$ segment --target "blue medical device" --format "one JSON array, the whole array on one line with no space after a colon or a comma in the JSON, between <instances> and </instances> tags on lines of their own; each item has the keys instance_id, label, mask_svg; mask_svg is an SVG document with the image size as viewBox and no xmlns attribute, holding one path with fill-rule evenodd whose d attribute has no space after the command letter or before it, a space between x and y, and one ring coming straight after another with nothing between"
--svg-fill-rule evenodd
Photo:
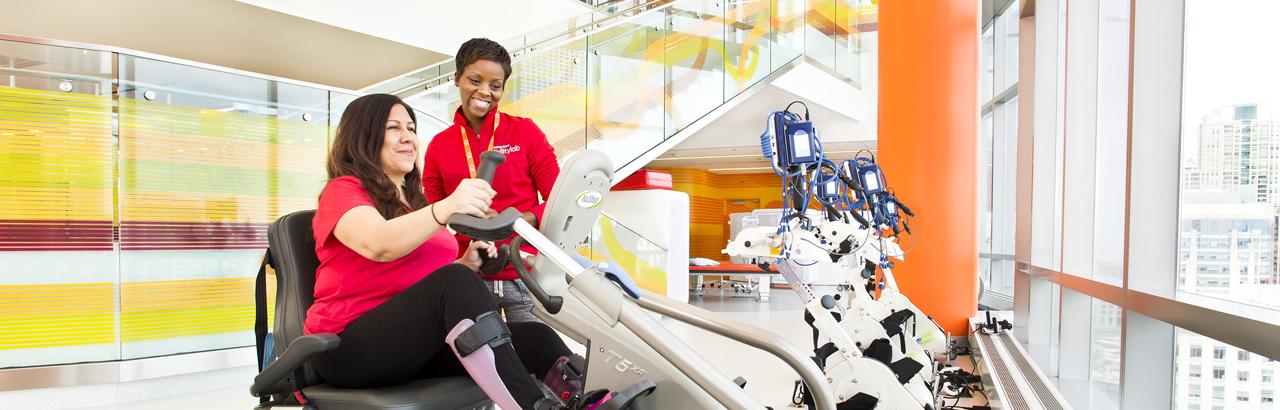
<instances>
[{"instance_id":1,"label":"blue medical device","mask_svg":"<svg viewBox=\"0 0 1280 410\"><path fill-rule=\"evenodd\" d=\"M909 216L914 216L913 212L894 196L892 192L887 189L884 175L881 169L875 162L874 157L866 156L860 156L842 164L842 171L849 174L843 179L853 187L858 202L850 207L853 213L861 212L864 205L871 218L866 225L872 226L883 229L893 229L895 236L903 231L911 233L907 220L900 213L904 213Z\"/></svg>"},{"instance_id":2,"label":"blue medical device","mask_svg":"<svg viewBox=\"0 0 1280 410\"><path fill-rule=\"evenodd\" d=\"M772 112L768 117L765 133L761 134L762 153L765 157L770 159L779 174L795 171L793 168L798 165L806 165L819 163L823 157L816 129L809 120L809 112L803 102L793 101L785 110ZM797 114L790 111L791 106L797 103L806 108L803 119Z\"/></svg>"}]
</instances>

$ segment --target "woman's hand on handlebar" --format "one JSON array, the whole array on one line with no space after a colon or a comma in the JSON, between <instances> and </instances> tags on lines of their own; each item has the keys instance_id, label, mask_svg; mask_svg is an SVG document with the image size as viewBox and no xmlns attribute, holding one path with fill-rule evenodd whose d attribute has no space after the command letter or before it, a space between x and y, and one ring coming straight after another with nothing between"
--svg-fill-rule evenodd
<instances>
[{"instance_id":1,"label":"woman's hand on handlebar","mask_svg":"<svg viewBox=\"0 0 1280 410\"><path fill-rule=\"evenodd\" d=\"M496 193L483 179L463 179L452 194L438 202L441 209L442 219L456 213L485 218L490 209L492 200Z\"/></svg>"},{"instance_id":2,"label":"woman's hand on handlebar","mask_svg":"<svg viewBox=\"0 0 1280 410\"><path fill-rule=\"evenodd\" d=\"M480 256L480 252L485 252L491 258L497 257L498 251L497 246L490 242L484 241L471 241L468 247L462 258L458 259L456 263L462 264L474 271L478 271L483 262Z\"/></svg>"}]
</instances>

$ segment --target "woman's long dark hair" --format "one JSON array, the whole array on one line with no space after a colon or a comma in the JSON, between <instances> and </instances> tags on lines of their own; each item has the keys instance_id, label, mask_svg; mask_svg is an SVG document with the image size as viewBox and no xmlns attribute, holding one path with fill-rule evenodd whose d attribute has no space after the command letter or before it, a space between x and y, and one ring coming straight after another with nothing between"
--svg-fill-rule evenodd
<instances>
[{"instance_id":1,"label":"woman's long dark hair","mask_svg":"<svg viewBox=\"0 0 1280 410\"><path fill-rule=\"evenodd\" d=\"M395 187L386 174L381 165L380 153L384 145L387 121L393 106L402 105L416 125L416 117L413 109L396 96L388 94L372 94L358 98L350 103L343 114L327 161L327 173L330 180L345 176L356 177L372 199L377 210L384 218L391 219L411 212L400 202L396 189L402 190L410 208L415 211L428 205L423 192L420 170L416 162L412 171L405 175L404 186Z\"/></svg>"}]
</instances>

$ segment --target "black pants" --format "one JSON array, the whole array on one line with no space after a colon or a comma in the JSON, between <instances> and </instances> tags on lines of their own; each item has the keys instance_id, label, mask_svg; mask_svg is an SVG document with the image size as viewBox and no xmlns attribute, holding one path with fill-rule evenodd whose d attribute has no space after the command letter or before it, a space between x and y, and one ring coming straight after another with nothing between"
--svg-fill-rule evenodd
<instances>
[{"instance_id":1,"label":"black pants","mask_svg":"<svg viewBox=\"0 0 1280 410\"><path fill-rule=\"evenodd\" d=\"M339 387L356 388L396 385L415 378L466 375L466 371L444 341L445 335L463 319L473 319L482 313L496 310L498 305L475 272L462 265L453 264L443 267L350 323L341 335L341 344L337 349L322 354L312 361L314 368L326 382ZM499 376L517 402L527 410L543 395L530 376L531 372L541 380L558 358L571 354L556 332L543 323L509 323L512 342L493 350Z\"/></svg>"}]
</instances>

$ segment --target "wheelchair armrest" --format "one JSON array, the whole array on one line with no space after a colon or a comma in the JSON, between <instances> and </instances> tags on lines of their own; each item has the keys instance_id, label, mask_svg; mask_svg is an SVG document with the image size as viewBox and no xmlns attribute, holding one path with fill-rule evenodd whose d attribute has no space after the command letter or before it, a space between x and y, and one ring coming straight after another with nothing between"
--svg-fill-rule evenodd
<instances>
[{"instance_id":1,"label":"wheelchair armrest","mask_svg":"<svg viewBox=\"0 0 1280 410\"><path fill-rule=\"evenodd\" d=\"M312 356L318 353L335 349L341 344L339 336L328 333L301 336L292 341L286 349L265 369L255 377L254 382L250 389L250 393L255 397L275 393L274 388L281 380L297 369L302 367Z\"/></svg>"}]
</instances>

